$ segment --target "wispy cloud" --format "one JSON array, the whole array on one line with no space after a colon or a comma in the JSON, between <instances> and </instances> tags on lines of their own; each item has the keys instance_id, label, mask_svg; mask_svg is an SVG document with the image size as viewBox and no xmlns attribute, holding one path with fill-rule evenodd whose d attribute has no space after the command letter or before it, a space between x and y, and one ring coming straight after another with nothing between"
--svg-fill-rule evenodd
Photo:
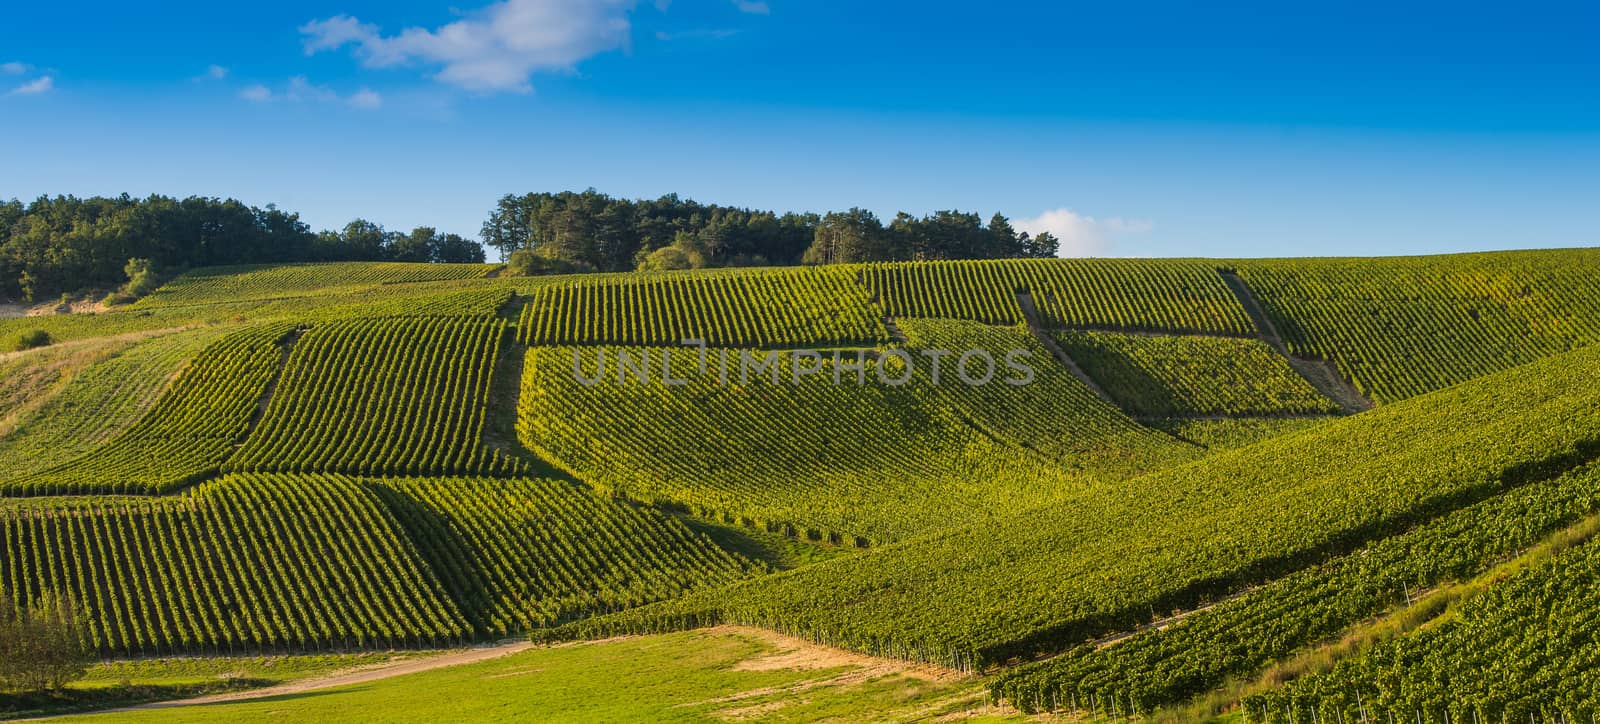
<instances>
[{"instance_id":1,"label":"wispy cloud","mask_svg":"<svg viewBox=\"0 0 1600 724\"><path fill-rule=\"evenodd\" d=\"M1153 229L1153 222L1143 219L1128 219L1121 217L1109 217L1102 219L1080 214L1065 207L1047 211L1036 217L1015 220L1011 223L1015 229L1034 235L1048 231L1060 241L1059 256L1066 257L1098 256L1106 254L1112 246L1112 237L1116 235L1145 233Z\"/></svg>"},{"instance_id":2,"label":"wispy cloud","mask_svg":"<svg viewBox=\"0 0 1600 724\"><path fill-rule=\"evenodd\" d=\"M311 83L305 76L294 76L277 91L260 83L247 86L238 93L241 98L256 103L267 103L271 102L338 104L366 110L378 109L382 106L381 94L364 87L348 96L343 96L328 86Z\"/></svg>"},{"instance_id":3,"label":"wispy cloud","mask_svg":"<svg viewBox=\"0 0 1600 724\"><path fill-rule=\"evenodd\" d=\"M654 35L658 40L662 41L722 39L738 34L741 30L735 29L698 29L678 32L659 31Z\"/></svg>"},{"instance_id":4,"label":"wispy cloud","mask_svg":"<svg viewBox=\"0 0 1600 724\"><path fill-rule=\"evenodd\" d=\"M770 14L770 8L768 4L765 0L731 0L739 11L745 13L766 15Z\"/></svg>"},{"instance_id":5,"label":"wispy cloud","mask_svg":"<svg viewBox=\"0 0 1600 724\"><path fill-rule=\"evenodd\" d=\"M350 96L346 101L352 107L363 109L379 109L382 105L382 99L381 95L367 88L363 88Z\"/></svg>"},{"instance_id":6,"label":"wispy cloud","mask_svg":"<svg viewBox=\"0 0 1600 724\"><path fill-rule=\"evenodd\" d=\"M22 84L12 89L8 95L36 95L45 93L51 91L54 87L54 82L53 77L47 75Z\"/></svg>"},{"instance_id":7,"label":"wispy cloud","mask_svg":"<svg viewBox=\"0 0 1600 724\"><path fill-rule=\"evenodd\" d=\"M439 67L432 77L439 82L477 92L531 92L531 76L538 72L571 72L577 63L600 53L627 47L631 30L628 15L638 0L503 0L468 14L465 18L433 29L414 27L386 36L378 26L347 15L312 21L300 27L307 55L353 45L355 55L367 67L380 68L419 64Z\"/></svg>"},{"instance_id":8,"label":"wispy cloud","mask_svg":"<svg viewBox=\"0 0 1600 724\"><path fill-rule=\"evenodd\" d=\"M222 66L215 64L208 66L205 72L199 76L200 79L217 80L221 80L227 77L230 71L227 67Z\"/></svg>"},{"instance_id":9,"label":"wispy cloud","mask_svg":"<svg viewBox=\"0 0 1600 724\"><path fill-rule=\"evenodd\" d=\"M28 64L17 61L13 61L0 64L0 74L13 75L18 75L26 73L32 70L32 66Z\"/></svg>"}]
</instances>

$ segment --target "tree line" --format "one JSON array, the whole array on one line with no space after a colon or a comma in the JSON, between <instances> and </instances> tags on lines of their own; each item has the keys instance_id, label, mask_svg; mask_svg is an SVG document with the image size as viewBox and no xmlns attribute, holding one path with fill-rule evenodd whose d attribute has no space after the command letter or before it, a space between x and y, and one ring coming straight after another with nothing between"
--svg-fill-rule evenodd
<instances>
[{"instance_id":1,"label":"tree line","mask_svg":"<svg viewBox=\"0 0 1600 724\"><path fill-rule=\"evenodd\" d=\"M199 266L326 261L483 262L483 249L475 241L421 226L408 233L385 230L382 226L357 218L341 230L314 232L297 215L272 206L254 207L236 200L205 197L177 198L155 195L140 199L125 194L118 197L43 196L30 203L0 200L0 297L31 302L91 289L108 289L131 281L149 285L148 275Z\"/></svg>"},{"instance_id":2,"label":"tree line","mask_svg":"<svg viewBox=\"0 0 1600 724\"><path fill-rule=\"evenodd\" d=\"M192 267L242 264L335 261L483 262L485 245L522 273L688 269L706 267L850 263L881 261L1053 257L1058 241L1048 233L1020 233L998 212L985 222L978 214L949 210L918 217L902 212L886 223L865 209L825 213L789 213L703 204L671 194L652 200L618 199L591 189L582 192L534 193L501 197L481 229L481 243L424 226L402 233L359 218L339 229L314 232L293 212L212 197L108 197L42 196L32 202L0 201L0 298L33 302L88 290L121 288L107 302L127 301L168 274Z\"/></svg>"},{"instance_id":3,"label":"tree line","mask_svg":"<svg viewBox=\"0 0 1600 724\"><path fill-rule=\"evenodd\" d=\"M1048 231L1035 236L1015 230L1007 218L996 212L986 225L978 214L949 210L918 217L902 211L886 224L870 211L858 208L825 214L777 212L703 204L671 194L652 200L618 199L591 189L582 192L536 193L503 196L481 228L481 241L522 272L662 270L706 267L845 263L918 260L1054 257L1059 243Z\"/></svg>"}]
</instances>

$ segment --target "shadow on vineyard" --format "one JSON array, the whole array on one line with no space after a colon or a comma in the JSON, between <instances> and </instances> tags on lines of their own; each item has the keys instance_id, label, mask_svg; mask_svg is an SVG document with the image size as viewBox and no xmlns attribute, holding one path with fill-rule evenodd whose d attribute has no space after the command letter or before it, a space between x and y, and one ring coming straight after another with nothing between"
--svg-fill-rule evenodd
<instances>
[{"instance_id":1,"label":"shadow on vineyard","mask_svg":"<svg viewBox=\"0 0 1600 724\"><path fill-rule=\"evenodd\" d=\"M1600 451L1598 298L1582 281L1600 271L1600 254L1575 250L1373 260L1016 259L533 277L358 263L201 270L181 275L130 309L28 320L74 346L8 356L0 398L21 405L0 431L0 580L14 603L60 594L79 607L92 648L109 657L410 650L523 637L551 644L628 634L647 649L668 632L734 623L922 668L964 682L963 708L983 685L1002 716L1050 711L1179 721L1229 713L1256 721L1582 717L1594 711L1594 542L1560 532L1600 512L1593 471ZM708 368L595 383L578 378L572 359L662 359L685 339L705 340ZM930 359L975 352L1030 361L1027 384L935 384ZM262 684L251 675L230 683L151 683L38 700L43 712ZM719 376L716 359L772 356L785 369L809 350L862 350L862 378L825 354L811 376ZM295 711L314 706L311 694L269 701ZM879 383L883 370L907 375L904 386Z\"/></svg>"}]
</instances>

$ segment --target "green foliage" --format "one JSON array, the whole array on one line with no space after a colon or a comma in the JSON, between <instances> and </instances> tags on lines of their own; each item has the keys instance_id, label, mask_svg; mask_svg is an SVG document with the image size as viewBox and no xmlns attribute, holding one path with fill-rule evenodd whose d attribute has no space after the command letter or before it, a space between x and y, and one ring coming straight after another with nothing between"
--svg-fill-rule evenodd
<instances>
[{"instance_id":1,"label":"green foliage","mask_svg":"<svg viewBox=\"0 0 1600 724\"><path fill-rule=\"evenodd\" d=\"M1534 544L1551 531L1600 510L1600 466L1592 464L1559 478L1537 482L1445 515L1435 521L1278 580L1193 615L1165 629L1144 631L1108 647L1081 646L1055 659L1010 669L994 681L992 691L1025 711L1068 710L1111 712L1110 702L1147 712L1176 704L1221 685L1231 677L1252 677L1273 661L1328 638L1365 619L1406 603L1410 595L1445 581L1469 577L1509 555Z\"/></svg>"},{"instance_id":2,"label":"green foliage","mask_svg":"<svg viewBox=\"0 0 1600 724\"><path fill-rule=\"evenodd\" d=\"M432 264L385 262L346 262L340 263L213 267L191 271L176 278L138 303L141 309L179 305L202 304L257 299L353 294L392 285L445 280L461 280L482 277L493 267L480 264Z\"/></svg>"},{"instance_id":3,"label":"green foliage","mask_svg":"<svg viewBox=\"0 0 1600 724\"><path fill-rule=\"evenodd\" d=\"M222 468L227 471L335 472L378 475L487 473L508 474L518 471L518 462L481 446L490 378L506 326L494 318L404 317L316 324L296 342L259 426Z\"/></svg>"},{"instance_id":4,"label":"green foliage","mask_svg":"<svg viewBox=\"0 0 1600 724\"><path fill-rule=\"evenodd\" d=\"M945 360L940 384L933 384L930 360L911 347L912 379L900 387L879 382L877 353L847 349L818 361L774 352L776 376L744 373L746 362L764 362L766 353L748 350L707 350L703 372L694 349L532 347L525 362L518 431L524 445L591 484L634 500L665 505L715 519L841 541L892 541L981 517L1047 503L1082 485L1086 474L1112 480L1193 456L1195 449L1137 425L1071 378L1027 333L967 323L919 321L906 327L915 340L936 348L987 350L1000 366L990 384L969 387L957 378L954 357ZM1004 382L1015 374L1003 367L1006 351L1029 351L1034 384L1015 387ZM652 383L618 382L621 356L652 361ZM579 359L585 378L594 376L599 358L605 358L605 377L591 386L579 380L573 365ZM664 385L663 354L684 381L683 385ZM795 364L821 371L792 380ZM860 374L848 369L859 353L866 361Z\"/></svg>"},{"instance_id":5,"label":"green foliage","mask_svg":"<svg viewBox=\"0 0 1600 724\"><path fill-rule=\"evenodd\" d=\"M189 358L226 333L225 329L207 328L163 334L136 340L109 339L59 347L0 363L0 374L25 386L33 378L60 364L84 366L64 369L48 391L35 400L25 402L5 393L8 384L0 381L0 402L8 403L8 412L0 415L0 480L12 479L63 464L114 438L139 420L140 416L153 405ZM58 363L36 357L58 352L63 359Z\"/></svg>"},{"instance_id":6,"label":"green foliage","mask_svg":"<svg viewBox=\"0 0 1600 724\"><path fill-rule=\"evenodd\" d=\"M1435 722L1496 721L1588 721L1600 715L1600 543L1587 542L1472 597L1439 620L1399 638L1378 643L1362 655L1339 662L1332 671L1295 680L1280 689L1251 697L1244 702L1254 721L1274 722L1345 717Z\"/></svg>"},{"instance_id":7,"label":"green foliage","mask_svg":"<svg viewBox=\"0 0 1600 724\"><path fill-rule=\"evenodd\" d=\"M888 336L879 311L846 270L804 268L725 271L680 274L608 276L546 284L535 288L519 323L519 339L527 344L605 344L676 345L686 339L700 339L715 347L756 347L887 342Z\"/></svg>"},{"instance_id":8,"label":"green foliage","mask_svg":"<svg viewBox=\"0 0 1600 724\"><path fill-rule=\"evenodd\" d=\"M1318 426L1312 429L1122 482L1076 489L1053 504L923 538L914 545L891 546L715 591L576 624L562 635L658 630L725 621L758 625L865 652L939 662L967 670L1060 650L1321 562L1517 485L1562 473L1600 454L1600 388L1590 383L1600 371L1600 348L1591 348Z\"/></svg>"},{"instance_id":9,"label":"green foliage","mask_svg":"<svg viewBox=\"0 0 1600 724\"><path fill-rule=\"evenodd\" d=\"M53 344L53 339L47 331L40 329L35 329L18 335L10 345L8 351L24 351L47 346Z\"/></svg>"},{"instance_id":10,"label":"green foliage","mask_svg":"<svg viewBox=\"0 0 1600 724\"><path fill-rule=\"evenodd\" d=\"M1259 418L1174 418L1143 420L1143 424L1165 432L1179 439L1212 451L1229 450L1249 445L1281 435L1285 435L1318 426L1329 421L1333 417L1263 417Z\"/></svg>"},{"instance_id":11,"label":"green foliage","mask_svg":"<svg viewBox=\"0 0 1600 724\"><path fill-rule=\"evenodd\" d=\"M167 493L212 476L247 431L262 394L275 375L284 352L280 344L291 330L288 324L258 326L236 332L211 345L193 361L147 414L110 443L48 470L0 483L0 492L9 495L49 495L109 493Z\"/></svg>"},{"instance_id":12,"label":"green foliage","mask_svg":"<svg viewBox=\"0 0 1600 724\"><path fill-rule=\"evenodd\" d=\"M1052 334L1071 358L1130 414L1153 417L1225 415L1230 416L1336 413L1341 409L1292 369L1287 360L1259 340L1215 337L1133 335L1101 332L1061 331Z\"/></svg>"},{"instance_id":13,"label":"green foliage","mask_svg":"<svg viewBox=\"0 0 1600 724\"><path fill-rule=\"evenodd\" d=\"M402 645L451 641L467 634L471 629L407 541L403 530L374 495L355 482L344 478L248 475L207 482L180 496L72 507L47 501L28 506L0 505L0 576L17 602L60 593L78 602L89 622L89 642L102 653Z\"/></svg>"},{"instance_id":14,"label":"green foliage","mask_svg":"<svg viewBox=\"0 0 1600 724\"><path fill-rule=\"evenodd\" d=\"M1027 291L1046 326L1057 327L1254 336L1255 327L1216 269L1207 263L1175 260L1107 259L1008 260L949 263L913 263L868 265L860 269L864 283L892 317L942 317L1011 325L1024 321L1017 293Z\"/></svg>"},{"instance_id":15,"label":"green foliage","mask_svg":"<svg viewBox=\"0 0 1600 724\"><path fill-rule=\"evenodd\" d=\"M479 635L501 636L672 597L704 585L726 582L764 571L756 562L726 552L676 520L655 511L594 497L566 481L529 479L501 480L443 478L366 480L367 486L386 502Z\"/></svg>"},{"instance_id":16,"label":"green foliage","mask_svg":"<svg viewBox=\"0 0 1600 724\"><path fill-rule=\"evenodd\" d=\"M1379 402L1390 402L1444 387L1600 340L1600 295L1594 280L1600 276L1600 248L1392 258L1260 260L1233 262L1294 354L1331 360L1360 390Z\"/></svg>"},{"instance_id":17,"label":"green foliage","mask_svg":"<svg viewBox=\"0 0 1600 724\"><path fill-rule=\"evenodd\" d=\"M0 587L0 691L34 692L61 689L68 683L82 677L93 659L92 649L86 644L81 617L72 602L59 594L45 594L22 605L15 605Z\"/></svg>"}]
</instances>

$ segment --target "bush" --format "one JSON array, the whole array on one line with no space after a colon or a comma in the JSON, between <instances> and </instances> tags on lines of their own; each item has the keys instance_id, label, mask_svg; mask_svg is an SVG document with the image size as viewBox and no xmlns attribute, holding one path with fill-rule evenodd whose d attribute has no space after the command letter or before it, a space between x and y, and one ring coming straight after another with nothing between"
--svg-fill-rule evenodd
<instances>
[{"instance_id":1,"label":"bush","mask_svg":"<svg viewBox=\"0 0 1600 724\"><path fill-rule=\"evenodd\" d=\"M94 659L94 654L87 644L82 621L75 606L64 597L46 596L27 609L0 604L0 690L35 692L61 689L68 683L82 677ZM9 596L0 595L0 600L9 601Z\"/></svg>"},{"instance_id":2,"label":"bush","mask_svg":"<svg viewBox=\"0 0 1600 724\"><path fill-rule=\"evenodd\" d=\"M10 347L10 351L22 351L47 346L53 343L53 339L46 330L36 329L22 334L15 338Z\"/></svg>"}]
</instances>

